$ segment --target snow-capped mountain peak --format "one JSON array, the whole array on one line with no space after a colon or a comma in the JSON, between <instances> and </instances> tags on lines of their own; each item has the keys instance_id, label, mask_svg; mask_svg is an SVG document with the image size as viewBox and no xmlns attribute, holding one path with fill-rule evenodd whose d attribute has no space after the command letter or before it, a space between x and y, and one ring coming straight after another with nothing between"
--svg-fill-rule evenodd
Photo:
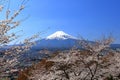
<instances>
[{"instance_id":1,"label":"snow-capped mountain peak","mask_svg":"<svg viewBox=\"0 0 120 80\"><path fill-rule=\"evenodd\" d=\"M76 39L76 38L62 31L56 31L56 32L48 36L46 39L64 39L62 40L67 39Z\"/></svg>"}]
</instances>

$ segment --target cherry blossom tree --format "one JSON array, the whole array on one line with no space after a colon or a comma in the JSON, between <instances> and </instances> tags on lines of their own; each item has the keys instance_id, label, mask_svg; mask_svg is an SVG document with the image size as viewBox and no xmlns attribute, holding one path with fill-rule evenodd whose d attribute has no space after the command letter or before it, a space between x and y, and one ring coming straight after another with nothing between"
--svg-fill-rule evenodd
<instances>
[{"instance_id":1,"label":"cherry blossom tree","mask_svg":"<svg viewBox=\"0 0 120 80\"><path fill-rule=\"evenodd\" d=\"M10 43L18 39L20 36L14 32L14 28L15 30L19 25L20 27L21 21L22 20L17 20L17 18L21 13L24 9L25 7L25 3L29 0L21 0L20 4L21 2L21 4L17 10L15 11L10 10L9 5L10 7L10 0L0 0L1 3L4 3L2 4L0 4L0 13L4 13L2 14L0 14L0 15L4 17L5 18L1 18L0 21L0 78L4 77L7 74L11 73L17 70L16 68L16 70L14 69L16 65L17 65L21 62L18 61L18 57L19 58L21 53L23 53L28 50L29 50L32 45L35 43L32 41L38 37L38 34L36 34L28 38L27 38L22 42L18 43L19 45L17 45L9 47L8 46ZM8 3L8 8L6 8L4 4L6 4L7 5ZM19 46L21 45L22 43L22 46Z\"/></svg>"}]
</instances>

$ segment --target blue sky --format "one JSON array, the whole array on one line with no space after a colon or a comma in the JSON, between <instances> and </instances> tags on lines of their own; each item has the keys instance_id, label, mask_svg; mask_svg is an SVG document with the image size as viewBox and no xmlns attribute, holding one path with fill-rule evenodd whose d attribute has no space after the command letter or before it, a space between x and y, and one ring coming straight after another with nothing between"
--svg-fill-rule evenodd
<instances>
[{"instance_id":1,"label":"blue sky","mask_svg":"<svg viewBox=\"0 0 120 80\"><path fill-rule=\"evenodd\" d=\"M21 29L23 30L24 34L23 36L30 36L35 33L40 32L45 32L45 34L42 34L41 37L45 37L55 32L56 31L61 30L71 35L75 36L79 36L79 35L86 39L92 40L99 39L103 36L101 35L107 35L105 36L112 34L115 39L115 43L120 43L120 0L31 0L26 4L26 8L25 9L18 18L18 19L22 19L28 16L30 17L22 23L18 30ZM18 5L20 5L19 1L21 1L22 0L17 0L13 2L11 1L11 8L14 9L12 8L16 9Z\"/></svg>"}]
</instances>

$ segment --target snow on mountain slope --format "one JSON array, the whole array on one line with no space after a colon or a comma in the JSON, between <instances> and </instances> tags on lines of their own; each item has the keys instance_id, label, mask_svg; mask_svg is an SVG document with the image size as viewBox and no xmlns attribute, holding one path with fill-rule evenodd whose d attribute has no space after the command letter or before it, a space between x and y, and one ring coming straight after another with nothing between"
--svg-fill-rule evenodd
<instances>
[{"instance_id":1,"label":"snow on mountain slope","mask_svg":"<svg viewBox=\"0 0 120 80\"><path fill-rule=\"evenodd\" d=\"M69 39L76 39L76 38L62 31L58 31L48 36L46 39L51 39L49 40L54 39L62 40Z\"/></svg>"}]
</instances>

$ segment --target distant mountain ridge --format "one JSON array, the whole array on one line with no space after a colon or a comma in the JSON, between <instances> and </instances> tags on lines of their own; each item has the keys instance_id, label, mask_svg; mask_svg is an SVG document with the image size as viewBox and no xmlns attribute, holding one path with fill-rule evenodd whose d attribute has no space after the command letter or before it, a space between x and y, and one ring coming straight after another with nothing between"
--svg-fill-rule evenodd
<instances>
[{"instance_id":1,"label":"distant mountain ridge","mask_svg":"<svg viewBox=\"0 0 120 80\"><path fill-rule=\"evenodd\" d=\"M80 41L75 37L70 35L62 31L56 31L56 32L43 39L35 41L36 43L36 45L33 45L31 49L33 50L48 49L70 49L74 47L78 47L79 46L80 49L80 46L78 45L78 41ZM109 46L113 49L120 48L120 44L112 44ZM17 46L15 45L9 45L11 46L7 46L3 48L0 49L3 50L4 50L9 48L13 46ZM17 44L21 46L25 44ZM87 41L90 42L95 42L93 41Z\"/></svg>"},{"instance_id":2,"label":"distant mountain ridge","mask_svg":"<svg viewBox=\"0 0 120 80\"><path fill-rule=\"evenodd\" d=\"M32 47L34 48L33 49L37 50L42 49L70 49L74 47L74 46L77 47L79 46L80 49L80 46L78 44L78 39L77 38L66 33L62 31L56 31L56 32L43 39L36 41L36 45ZM110 47L113 48L120 48L120 44L111 44ZM87 41L90 42L94 42L92 41Z\"/></svg>"}]
</instances>

